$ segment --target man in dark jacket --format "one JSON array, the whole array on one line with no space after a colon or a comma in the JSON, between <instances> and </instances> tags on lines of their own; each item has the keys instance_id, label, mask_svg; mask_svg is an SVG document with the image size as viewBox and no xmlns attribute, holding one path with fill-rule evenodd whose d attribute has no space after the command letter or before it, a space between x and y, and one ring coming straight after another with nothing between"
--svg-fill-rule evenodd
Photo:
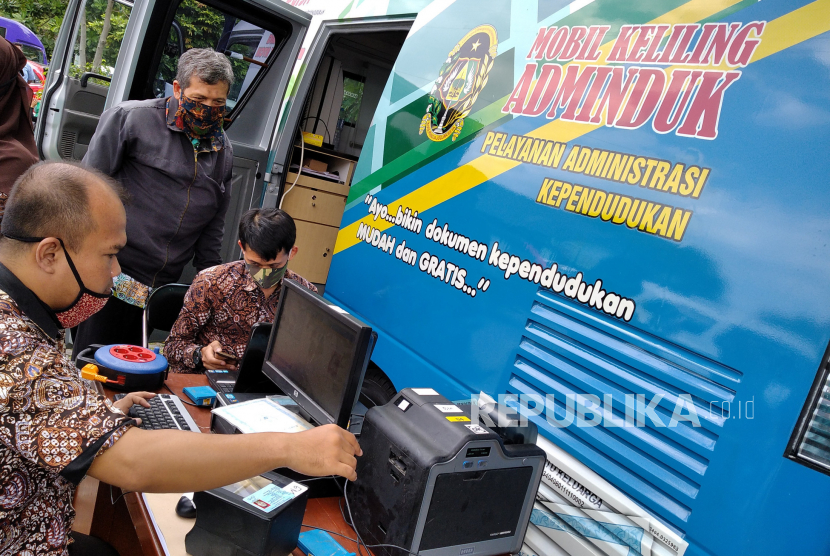
<instances>
[{"instance_id":1,"label":"man in dark jacket","mask_svg":"<svg viewBox=\"0 0 830 556\"><path fill-rule=\"evenodd\" d=\"M141 343L142 313L149 290L178 280L186 264L191 260L198 271L221 263L220 253L225 215L229 205L233 160L232 147L223 129L226 97L233 80L232 66L223 54L207 49L191 49L180 58L172 97L142 101L128 101L106 111L102 116L83 163L115 178L126 188L132 198L127 209L127 245L117 256L123 273L116 278L113 294L104 309L78 327L74 339L73 357L90 344Z\"/></svg>"}]
</instances>

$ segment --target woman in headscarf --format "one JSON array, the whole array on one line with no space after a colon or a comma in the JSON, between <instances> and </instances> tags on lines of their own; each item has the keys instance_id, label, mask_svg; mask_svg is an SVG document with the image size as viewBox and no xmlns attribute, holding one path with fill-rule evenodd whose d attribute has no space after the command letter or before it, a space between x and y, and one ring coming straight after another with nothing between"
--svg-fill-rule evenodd
<instances>
[{"instance_id":1,"label":"woman in headscarf","mask_svg":"<svg viewBox=\"0 0 830 556\"><path fill-rule=\"evenodd\" d=\"M31 103L33 92L20 73L27 61L22 51L10 43L4 38L0 37L0 220L4 210L7 197L16 179L32 165L38 161L38 155L33 133L31 114Z\"/></svg>"}]
</instances>

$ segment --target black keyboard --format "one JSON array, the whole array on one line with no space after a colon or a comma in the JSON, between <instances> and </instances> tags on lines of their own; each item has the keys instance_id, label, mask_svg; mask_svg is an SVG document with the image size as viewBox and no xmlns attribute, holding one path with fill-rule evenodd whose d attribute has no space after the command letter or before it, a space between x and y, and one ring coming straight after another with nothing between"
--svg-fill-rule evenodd
<instances>
[{"instance_id":1,"label":"black keyboard","mask_svg":"<svg viewBox=\"0 0 830 556\"><path fill-rule=\"evenodd\" d=\"M221 370L217 371L212 371L208 370L205 374L208 380L209 384L214 390L226 393L232 393L239 374L232 371L225 371Z\"/></svg>"},{"instance_id":2,"label":"black keyboard","mask_svg":"<svg viewBox=\"0 0 830 556\"><path fill-rule=\"evenodd\" d=\"M226 383L219 381L217 381L217 385L222 392L228 393L232 393L234 388L234 383Z\"/></svg>"},{"instance_id":3,"label":"black keyboard","mask_svg":"<svg viewBox=\"0 0 830 556\"><path fill-rule=\"evenodd\" d=\"M150 404L150 409L136 404L131 407L128 413L131 417L142 419L140 428L149 430L172 429L186 430L200 432L198 425L194 422L181 400L176 396L165 394L157 394L154 398L147 400ZM124 394L119 394L114 397L116 401L124 397Z\"/></svg>"}]
</instances>

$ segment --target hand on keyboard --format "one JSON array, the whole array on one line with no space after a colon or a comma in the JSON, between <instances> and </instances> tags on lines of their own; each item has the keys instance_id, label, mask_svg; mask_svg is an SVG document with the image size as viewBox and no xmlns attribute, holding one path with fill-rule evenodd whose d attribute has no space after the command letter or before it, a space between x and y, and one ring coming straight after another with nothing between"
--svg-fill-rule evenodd
<instances>
[{"instance_id":1,"label":"hand on keyboard","mask_svg":"<svg viewBox=\"0 0 830 556\"><path fill-rule=\"evenodd\" d=\"M125 394L120 394L115 396L114 406L125 413L129 412L134 404L149 408L150 404L147 400L153 399L156 395L155 393L142 391Z\"/></svg>"},{"instance_id":2,"label":"hand on keyboard","mask_svg":"<svg viewBox=\"0 0 830 556\"><path fill-rule=\"evenodd\" d=\"M200 432L199 428L190 416L181 400L175 396L164 394L158 394L148 400L149 408L141 405L132 405L128 412L129 416L141 419L140 428L149 430L170 429L188 430L196 432ZM116 401L127 398L122 395L116 395Z\"/></svg>"}]
</instances>

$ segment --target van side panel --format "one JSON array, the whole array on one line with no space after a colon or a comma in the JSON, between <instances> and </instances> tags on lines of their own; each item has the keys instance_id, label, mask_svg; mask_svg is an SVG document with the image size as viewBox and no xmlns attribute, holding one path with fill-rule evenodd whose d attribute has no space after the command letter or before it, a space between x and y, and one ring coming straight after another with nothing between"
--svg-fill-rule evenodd
<instances>
[{"instance_id":1,"label":"van side panel","mask_svg":"<svg viewBox=\"0 0 830 556\"><path fill-rule=\"evenodd\" d=\"M606 479L689 541L688 555L823 554L830 552L830 477L782 457L830 338L830 248L828 242L830 111L830 2L625 2L598 0L576 10L563 3L455 1L424 23L416 22L388 82L362 154L332 262L326 294L373 325L380 335L373 358L399 388L431 385L453 400L481 393L548 397L545 411L534 418L542 434ZM603 426L556 425L568 416L568 403L600 402L580 423L598 415ZM568 27L560 48L547 32ZM573 28L596 44L570 43ZM669 38L650 42L646 34L659 32ZM492 45L495 55L486 58L479 50Z\"/></svg>"}]
</instances>

